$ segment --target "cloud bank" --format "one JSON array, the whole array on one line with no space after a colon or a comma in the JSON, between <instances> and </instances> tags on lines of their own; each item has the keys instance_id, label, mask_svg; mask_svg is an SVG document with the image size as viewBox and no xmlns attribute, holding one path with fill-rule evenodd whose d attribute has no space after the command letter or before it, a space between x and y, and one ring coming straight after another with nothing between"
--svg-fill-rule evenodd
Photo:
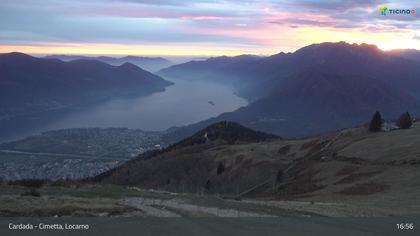
<instances>
[{"instance_id":1,"label":"cloud bank","mask_svg":"<svg viewBox=\"0 0 420 236\"><path fill-rule=\"evenodd\" d=\"M0 45L3 51L19 49L31 52L68 52L110 54L120 53L143 54L187 54L205 55L250 53L259 54L269 54L281 51L292 51L307 44L325 41L341 41L374 43L385 49L404 47L419 48L417 36L412 35L420 35L420 11L413 15L396 15L382 16L377 8L386 4L389 8L420 9L420 2L407 0L394 3L378 0L358 0L354 1L334 0L278 0L255 1L247 0L242 1L226 0L156 0L152 1L142 0L95 0L91 1L73 0L25 0L21 1L3 0L0 6Z\"/></svg>"}]
</instances>

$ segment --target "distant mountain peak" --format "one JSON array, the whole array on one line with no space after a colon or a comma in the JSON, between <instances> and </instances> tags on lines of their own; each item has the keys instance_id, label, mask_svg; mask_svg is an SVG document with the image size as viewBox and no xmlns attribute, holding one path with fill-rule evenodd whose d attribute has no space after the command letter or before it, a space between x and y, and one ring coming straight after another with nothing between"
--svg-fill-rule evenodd
<instances>
[{"instance_id":1,"label":"distant mountain peak","mask_svg":"<svg viewBox=\"0 0 420 236\"><path fill-rule=\"evenodd\" d=\"M231 56L221 56L211 57L206 60L207 61L226 60L230 60L243 59L251 59L260 58L259 56L250 54L241 54L243 55Z\"/></svg>"},{"instance_id":2,"label":"distant mountain peak","mask_svg":"<svg viewBox=\"0 0 420 236\"><path fill-rule=\"evenodd\" d=\"M125 60L123 59L128 60L146 60L144 59L149 60L167 60L161 57L151 57L139 56L127 55L129 56L125 56L118 59Z\"/></svg>"},{"instance_id":3,"label":"distant mountain peak","mask_svg":"<svg viewBox=\"0 0 420 236\"><path fill-rule=\"evenodd\" d=\"M325 42L316 44L312 44L308 46L302 48L296 51L296 53L310 51L308 50L315 51L313 50L327 52L331 50L346 50L351 51L358 50L362 50L366 52L370 51L371 52L383 53L383 51L379 49L376 45L363 43L362 44L358 44L354 43L352 44L342 41L338 42Z\"/></svg>"},{"instance_id":4,"label":"distant mountain peak","mask_svg":"<svg viewBox=\"0 0 420 236\"><path fill-rule=\"evenodd\" d=\"M14 58L18 57L25 58L35 58L32 56L24 53L18 52L12 52L8 53L1 53L0 56L6 57L10 57L10 58L14 57Z\"/></svg>"},{"instance_id":5,"label":"distant mountain peak","mask_svg":"<svg viewBox=\"0 0 420 236\"><path fill-rule=\"evenodd\" d=\"M1 55L19 55L24 56L28 56L30 55L20 52L11 52L7 53L1 53Z\"/></svg>"},{"instance_id":6,"label":"distant mountain peak","mask_svg":"<svg viewBox=\"0 0 420 236\"><path fill-rule=\"evenodd\" d=\"M127 62L123 63L123 64L119 66L119 68L124 69L130 69L130 70L134 69L138 70L136 69L140 69L139 67L129 62Z\"/></svg>"}]
</instances>

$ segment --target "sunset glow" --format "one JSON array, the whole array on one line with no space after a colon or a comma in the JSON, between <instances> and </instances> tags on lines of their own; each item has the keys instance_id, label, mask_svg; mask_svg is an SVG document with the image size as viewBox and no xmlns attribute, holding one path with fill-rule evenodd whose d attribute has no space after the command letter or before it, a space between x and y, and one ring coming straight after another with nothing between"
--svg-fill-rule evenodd
<instances>
[{"instance_id":1,"label":"sunset glow","mask_svg":"<svg viewBox=\"0 0 420 236\"><path fill-rule=\"evenodd\" d=\"M420 2L407 0L391 3L379 0L357 1L314 1L310 0L292 1L285 0L253 1L189 1L162 0L158 1L128 0L61 1L55 0L37 1L20 1L4 0L0 5L0 52L18 51L33 54L70 54L137 55L185 55L202 56L251 54L268 55L282 51L289 52L312 43L344 41L352 43L364 43L375 44L382 49L409 48L420 49L420 11L410 15L380 15L379 7L386 5L390 8L418 9Z\"/></svg>"}]
</instances>

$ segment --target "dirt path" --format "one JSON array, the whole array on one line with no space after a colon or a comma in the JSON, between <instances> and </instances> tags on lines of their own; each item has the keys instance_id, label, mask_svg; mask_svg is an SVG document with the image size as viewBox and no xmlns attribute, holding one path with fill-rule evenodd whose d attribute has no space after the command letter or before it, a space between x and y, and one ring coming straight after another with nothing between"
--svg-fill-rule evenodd
<instances>
[{"instance_id":1,"label":"dirt path","mask_svg":"<svg viewBox=\"0 0 420 236\"><path fill-rule=\"evenodd\" d=\"M175 199L166 200L147 198L125 198L124 203L130 206L135 207L144 211L147 215L161 217L178 217L181 215L193 216L197 216L228 217L277 217L273 215L263 214L254 212L235 210L237 209L231 209L212 207L191 204L182 199Z\"/></svg>"},{"instance_id":2,"label":"dirt path","mask_svg":"<svg viewBox=\"0 0 420 236\"><path fill-rule=\"evenodd\" d=\"M156 199L138 198L128 198L123 201L123 203L129 206L134 207L143 211L146 215L156 217L180 217L180 215L170 211L161 208L153 207L154 206L155 206L157 201Z\"/></svg>"}]
</instances>

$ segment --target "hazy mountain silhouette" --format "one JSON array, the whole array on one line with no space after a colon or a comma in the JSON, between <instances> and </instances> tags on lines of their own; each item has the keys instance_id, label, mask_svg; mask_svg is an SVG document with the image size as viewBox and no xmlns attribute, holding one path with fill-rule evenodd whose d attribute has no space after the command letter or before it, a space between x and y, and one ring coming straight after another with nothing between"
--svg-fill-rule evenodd
<instances>
[{"instance_id":1,"label":"hazy mountain silhouette","mask_svg":"<svg viewBox=\"0 0 420 236\"><path fill-rule=\"evenodd\" d=\"M206 60L198 61L191 61L160 70L158 74L171 78L194 80L209 80L230 85L239 91L241 86L236 82L240 81L242 84L246 79L241 72L244 68L251 67L257 62L261 60L261 57L250 55L240 55L242 56L229 57L225 56L217 57L213 57Z\"/></svg>"},{"instance_id":2,"label":"hazy mountain silhouette","mask_svg":"<svg viewBox=\"0 0 420 236\"><path fill-rule=\"evenodd\" d=\"M283 85L283 81L310 68L321 66L330 73L338 75L370 77L385 82L394 87L405 91L420 99L420 94L417 92L420 87L420 80L417 78L420 73L420 68L416 62L387 54L379 49L374 45L361 44L361 45L340 42L338 43L325 43L309 45L300 49L293 53L281 53L268 57L263 58L249 57L245 60L241 57L234 57L230 58L224 57L214 58L211 60L195 62L190 62L170 67L159 72L164 75L180 77L184 76L199 79L210 80L220 82L224 82L235 87L240 92L238 93L251 101L264 97L276 92ZM215 66L215 61L220 61L221 66ZM226 64L222 61L230 61ZM194 77L197 74L202 75Z\"/></svg>"},{"instance_id":3,"label":"hazy mountain silhouette","mask_svg":"<svg viewBox=\"0 0 420 236\"><path fill-rule=\"evenodd\" d=\"M420 52L419 50L411 49L396 49L394 50L388 51L387 53L391 55L402 57L408 59L416 61L420 63Z\"/></svg>"},{"instance_id":4,"label":"hazy mountain silhouette","mask_svg":"<svg viewBox=\"0 0 420 236\"><path fill-rule=\"evenodd\" d=\"M164 58L160 57L153 57L131 56L127 56L118 58L114 57L104 56L92 57L77 55L49 55L44 58L51 59L58 59L64 61L70 61L83 59L88 60L95 60L107 63L107 64L114 65L118 66L128 62L138 66L145 70L154 72L159 70L170 66L174 64L174 63Z\"/></svg>"},{"instance_id":5,"label":"hazy mountain silhouette","mask_svg":"<svg viewBox=\"0 0 420 236\"><path fill-rule=\"evenodd\" d=\"M226 71L232 74L233 80L241 81L237 87L241 95L247 97L252 103L246 107L219 116L178 130L172 133L177 138L188 135L202 128L211 123L222 120L236 121L248 127L282 136L291 137L312 135L337 129L358 125L367 121L374 111L378 110L382 112L386 118L395 118L405 111L410 111L416 114L420 113L419 101L420 97L420 68L415 61L387 54L380 50L376 46L363 44L359 45L341 42L316 44L302 48L293 53L282 53L250 62L237 62L234 67L224 68L223 78L229 79L229 75ZM171 67L165 70L165 74L175 69L181 76L180 65ZM212 71L210 76L201 79L212 80L220 71ZM204 67L208 63L202 61L200 66Z\"/></svg>"}]
</instances>

